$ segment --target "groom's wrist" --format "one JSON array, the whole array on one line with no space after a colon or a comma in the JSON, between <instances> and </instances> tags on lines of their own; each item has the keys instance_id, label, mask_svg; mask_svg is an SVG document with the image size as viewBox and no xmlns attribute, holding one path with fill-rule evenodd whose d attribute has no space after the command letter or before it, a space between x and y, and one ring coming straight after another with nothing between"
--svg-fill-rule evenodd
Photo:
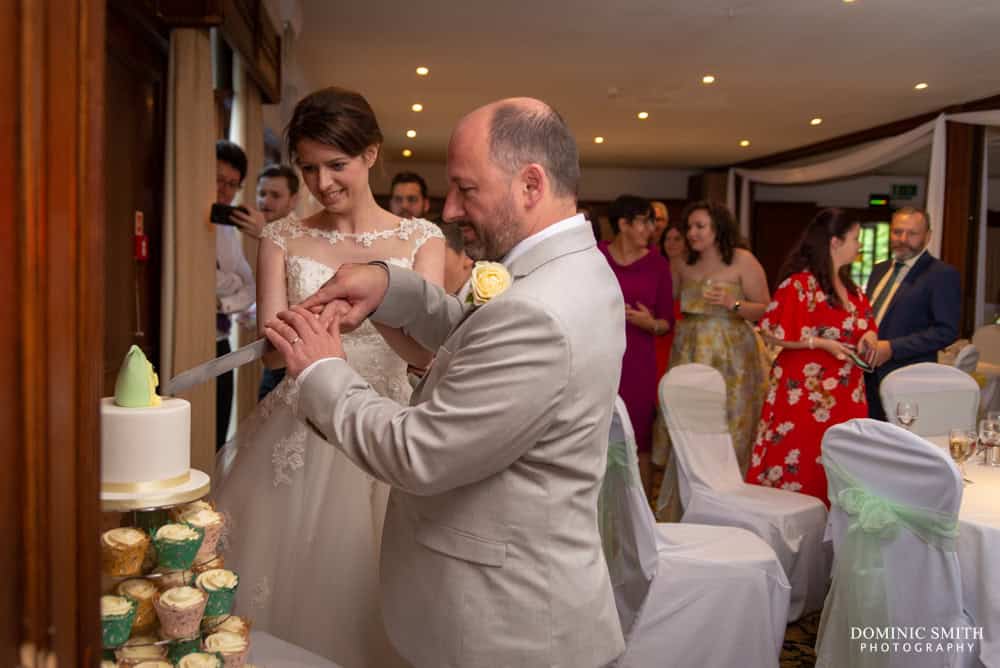
<instances>
[{"instance_id":1,"label":"groom's wrist","mask_svg":"<svg viewBox=\"0 0 1000 668\"><path fill-rule=\"evenodd\" d=\"M297 376L296 381L299 384L303 383L308 375L321 363L331 360L338 360L346 362L342 357L326 357L315 361L310 364Z\"/></svg>"},{"instance_id":2,"label":"groom's wrist","mask_svg":"<svg viewBox=\"0 0 1000 668\"><path fill-rule=\"evenodd\" d=\"M379 302L379 305L367 314L366 319L370 319L372 316L378 309L388 291L391 280L391 272L388 264L382 260L373 260L367 264L379 267L386 273L386 286L382 298Z\"/></svg>"}]
</instances>

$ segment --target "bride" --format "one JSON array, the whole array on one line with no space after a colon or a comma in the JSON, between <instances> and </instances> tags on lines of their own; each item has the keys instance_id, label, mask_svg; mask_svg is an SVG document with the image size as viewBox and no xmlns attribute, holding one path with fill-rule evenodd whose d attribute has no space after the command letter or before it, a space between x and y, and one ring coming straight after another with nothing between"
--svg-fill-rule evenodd
<instances>
[{"instance_id":1,"label":"bride","mask_svg":"<svg viewBox=\"0 0 1000 668\"><path fill-rule=\"evenodd\" d=\"M328 445L292 415L297 387L288 378L262 401L217 458L214 496L227 521L226 565L241 576L236 613L247 616L256 627L350 668L405 666L393 651L383 629L378 592L379 551L388 487L363 473L338 450ZM422 219L401 220L378 206L369 187L369 175L383 139L372 109L360 94L329 87L299 101L286 133L289 153L301 169L305 184L324 209L307 219L290 216L265 227L258 257L258 323L267 323L279 312L311 295L343 264L381 260L413 269L438 286L443 282L444 242L437 226ZM405 405L410 397L406 363L425 368L432 355L399 331L379 329L368 322L343 338L348 361L380 393ZM270 367L283 366L281 356L275 353L264 361Z\"/></svg>"}]
</instances>

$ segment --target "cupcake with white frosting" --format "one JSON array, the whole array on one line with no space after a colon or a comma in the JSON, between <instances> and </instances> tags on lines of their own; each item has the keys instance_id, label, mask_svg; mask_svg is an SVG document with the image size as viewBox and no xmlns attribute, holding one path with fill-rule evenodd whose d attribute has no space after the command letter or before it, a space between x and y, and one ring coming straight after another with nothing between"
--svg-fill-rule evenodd
<instances>
[{"instance_id":1,"label":"cupcake with white frosting","mask_svg":"<svg viewBox=\"0 0 1000 668\"><path fill-rule=\"evenodd\" d=\"M153 636L134 636L114 652L119 666L131 668L145 661L162 660L166 658L166 648L158 643L158 639Z\"/></svg>"},{"instance_id":2,"label":"cupcake with white frosting","mask_svg":"<svg viewBox=\"0 0 1000 668\"><path fill-rule=\"evenodd\" d=\"M250 623L246 618L236 615L222 615L218 616L207 616L203 619L202 626L202 631L207 635L217 632L224 631L238 634L249 640L250 632Z\"/></svg>"},{"instance_id":3,"label":"cupcake with white frosting","mask_svg":"<svg viewBox=\"0 0 1000 668\"><path fill-rule=\"evenodd\" d=\"M156 615L153 606L153 597L157 590L155 586L150 580L143 578L133 578L120 583L116 589L119 596L127 597L136 603L136 612L132 630L132 634L146 634L156 625Z\"/></svg>"},{"instance_id":4,"label":"cupcake with white frosting","mask_svg":"<svg viewBox=\"0 0 1000 668\"><path fill-rule=\"evenodd\" d=\"M203 539L203 531L187 524L179 523L171 523L163 526L156 532L153 541L156 548L159 567L174 569L190 569Z\"/></svg>"},{"instance_id":5,"label":"cupcake with white frosting","mask_svg":"<svg viewBox=\"0 0 1000 668\"><path fill-rule=\"evenodd\" d=\"M182 515L190 513L197 512L201 510L214 510L214 505L208 500L200 499L169 509L169 516L175 521L182 521Z\"/></svg>"},{"instance_id":6,"label":"cupcake with white frosting","mask_svg":"<svg viewBox=\"0 0 1000 668\"><path fill-rule=\"evenodd\" d=\"M181 514L180 520L198 529L202 530L204 538L195 558L196 563L207 561L213 558L224 527L224 519L222 514L211 509L200 507L196 509L191 509Z\"/></svg>"},{"instance_id":7,"label":"cupcake with white frosting","mask_svg":"<svg viewBox=\"0 0 1000 668\"><path fill-rule=\"evenodd\" d=\"M225 569L212 569L198 575L195 582L197 587L208 595L208 600L204 614L215 616L228 614L232 608L239 579L235 572Z\"/></svg>"},{"instance_id":8,"label":"cupcake with white frosting","mask_svg":"<svg viewBox=\"0 0 1000 668\"><path fill-rule=\"evenodd\" d=\"M131 527L121 527L104 532L101 537L101 549L102 571L109 576L121 577L141 574L143 559L150 542L148 535L139 529Z\"/></svg>"},{"instance_id":9,"label":"cupcake with white frosting","mask_svg":"<svg viewBox=\"0 0 1000 668\"><path fill-rule=\"evenodd\" d=\"M182 586L172 588L154 597L154 606L161 625L160 633L166 638L185 639L197 635L208 597L205 593L193 587Z\"/></svg>"},{"instance_id":10,"label":"cupcake with white frosting","mask_svg":"<svg viewBox=\"0 0 1000 668\"><path fill-rule=\"evenodd\" d=\"M219 631L206 636L203 641L203 649L207 652L217 652L222 656L225 668L244 668L249 650L249 640L238 634L224 631Z\"/></svg>"},{"instance_id":11,"label":"cupcake with white frosting","mask_svg":"<svg viewBox=\"0 0 1000 668\"><path fill-rule=\"evenodd\" d=\"M106 595L101 597L102 644L106 647L115 647L121 645L129 638L136 615L137 606L135 602L123 596Z\"/></svg>"},{"instance_id":12,"label":"cupcake with white frosting","mask_svg":"<svg viewBox=\"0 0 1000 668\"><path fill-rule=\"evenodd\" d=\"M220 655L203 652L198 652L184 656L177 664L177 668L223 668L224 662Z\"/></svg>"},{"instance_id":13,"label":"cupcake with white frosting","mask_svg":"<svg viewBox=\"0 0 1000 668\"><path fill-rule=\"evenodd\" d=\"M193 585L194 579L193 571L189 570L175 570L167 568L157 567L152 574L157 577L151 578L159 591L162 592L175 587Z\"/></svg>"},{"instance_id":14,"label":"cupcake with white frosting","mask_svg":"<svg viewBox=\"0 0 1000 668\"><path fill-rule=\"evenodd\" d=\"M140 662L142 663L135 664L134 668L174 668L174 664L169 661L160 659L154 660L147 660Z\"/></svg>"},{"instance_id":15,"label":"cupcake with white frosting","mask_svg":"<svg viewBox=\"0 0 1000 668\"><path fill-rule=\"evenodd\" d=\"M207 570L225 568L225 561L223 555L219 554L210 556L207 560L197 560L192 569L196 576L201 573Z\"/></svg>"}]
</instances>

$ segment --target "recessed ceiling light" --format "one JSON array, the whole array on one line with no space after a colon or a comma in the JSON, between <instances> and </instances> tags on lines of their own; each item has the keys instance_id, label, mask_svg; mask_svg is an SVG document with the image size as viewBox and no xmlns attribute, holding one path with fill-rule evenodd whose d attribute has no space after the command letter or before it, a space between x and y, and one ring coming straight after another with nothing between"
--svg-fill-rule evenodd
<instances>
[{"instance_id":1,"label":"recessed ceiling light","mask_svg":"<svg viewBox=\"0 0 1000 668\"><path fill-rule=\"evenodd\" d=\"M928 88L928 84L925 82L921 82L917 84L913 87L917 90L924 90Z\"/></svg>"},{"instance_id":2,"label":"recessed ceiling light","mask_svg":"<svg viewBox=\"0 0 1000 668\"><path fill-rule=\"evenodd\" d=\"M429 74L429 70L427 67L421 66L416 68L416 74L420 76L426 76Z\"/></svg>"},{"instance_id":3,"label":"recessed ceiling light","mask_svg":"<svg viewBox=\"0 0 1000 668\"><path fill-rule=\"evenodd\" d=\"M409 129L411 130L407 130L405 134L409 138L415 138L417 134L415 130Z\"/></svg>"},{"instance_id":4,"label":"recessed ceiling light","mask_svg":"<svg viewBox=\"0 0 1000 668\"><path fill-rule=\"evenodd\" d=\"M740 147L749 147L750 145L750 141L746 139L744 139L739 142Z\"/></svg>"},{"instance_id":5,"label":"recessed ceiling light","mask_svg":"<svg viewBox=\"0 0 1000 668\"><path fill-rule=\"evenodd\" d=\"M815 126L822 124L823 120L821 117L815 117L810 120L810 125Z\"/></svg>"},{"instance_id":6,"label":"recessed ceiling light","mask_svg":"<svg viewBox=\"0 0 1000 668\"><path fill-rule=\"evenodd\" d=\"M408 158L412 156L413 154L412 150L408 149L403 149L402 152L403 157L407 157Z\"/></svg>"},{"instance_id":7,"label":"recessed ceiling light","mask_svg":"<svg viewBox=\"0 0 1000 668\"><path fill-rule=\"evenodd\" d=\"M419 103L415 103L411 106L411 110L414 112L421 112L423 109L423 105Z\"/></svg>"},{"instance_id":8,"label":"recessed ceiling light","mask_svg":"<svg viewBox=\"0 0 1000 668\"><path fill-rule=\"evenodd\" d=\"M846 4L851 4L855 2L855 0L844 0L842 1Z\"/></svg>"},{"instance_id":9,"label":"recessed ceiling light","mask_svg":"<svg viewBox=\"0 0 1000 668\"><path fill-rule=\"evenodd\" d=\"M642 120L648 119L649 115L649 113L645 111L640 111L642 112L638 112L637 117Z\"/></svg>"},{"instance_id":10,"label":"recessed ceiling light","mask_svg":"<svg viewBox=\"0 0 1000 668\"><path fill-rule=\"evenodd\" d=\"M703 84L712 84L716 81L716 77L713 75L709 74L702 76L702 80Z\"/></svg>"},{"instance_id":11,"label":"recessed ceiling light","mask_svg":"<svg viewBox=\"0 0 1000 668\"><path fill-rule=\"evenodd\" d=\"M595 136L593 140L595 144L603 144L605 140L603 136Z\"/></svg>"}]
</instances>

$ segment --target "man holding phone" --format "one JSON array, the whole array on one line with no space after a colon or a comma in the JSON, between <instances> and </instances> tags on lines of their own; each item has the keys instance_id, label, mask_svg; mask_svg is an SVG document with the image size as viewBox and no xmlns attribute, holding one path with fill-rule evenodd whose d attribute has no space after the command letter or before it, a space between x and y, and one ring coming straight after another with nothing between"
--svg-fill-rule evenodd
<instances>
[{"instance_id":1,"label":"man holding phone","mask_svg":"<svg viewBox=\"0 0 1000 668\"><path fill-rule=\"evenodd\" d=\"M212 220L216 225L216 295L217 299L216 330L217 356L231 352L229 338L232 327L232 316L250 309L255 304L255 280L242 248L242 242L235 226L213 215ZM243 184L247 168L247 157L238 144L220 139L216 144L216 205L230 206ZM230 420L233 396L234 375L231 371L219 376L217 380L217 415L216 448L220 448L225 442Z\"/></svg>"}]
</instances>

